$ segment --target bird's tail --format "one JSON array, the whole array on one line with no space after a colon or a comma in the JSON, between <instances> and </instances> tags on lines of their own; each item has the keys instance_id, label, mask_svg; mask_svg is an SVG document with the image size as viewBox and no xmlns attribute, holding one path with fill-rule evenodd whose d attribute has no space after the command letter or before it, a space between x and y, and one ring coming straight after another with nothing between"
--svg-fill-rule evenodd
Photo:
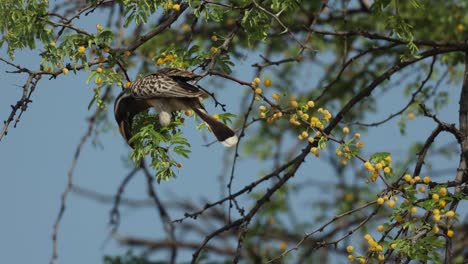
<instances>
[{"instance_id":1,"label":"bird's tail","mask_svg":"<svg viewBox=\"0 0 468 264\"><path fill-rule=\"evenodd\" d=\"M223 145L227 147L231 147L237 144L238 138L234 131L227 126L223 123L217 120L205 111L202 106L199 104L192 107L192 108L197 115L208 124L211 129L216 137Z\"/></svg>"}]
</instances>

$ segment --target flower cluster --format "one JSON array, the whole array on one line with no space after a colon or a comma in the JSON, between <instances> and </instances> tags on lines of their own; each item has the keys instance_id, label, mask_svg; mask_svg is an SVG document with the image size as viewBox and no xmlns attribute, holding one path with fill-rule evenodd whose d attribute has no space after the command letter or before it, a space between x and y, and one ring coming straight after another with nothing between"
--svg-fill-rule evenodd
<instances>
[{"instance_id":1,"label":"flower cluster","mask_svg":"<svg viewBox=\"0 0 468 264\"><path fill-rule=\"evenodd\" d=\"M388 155L384 157L381 156L383 155L378 155L371 160L373 161L367 161L364 163L364 167L371 173L371 175L366 181L367 183L371 182L375 182L378 176L382 173L385 175L389 175L391 173L392 169L391 165L392 159L390 155Z\"/></svg>"},{"instance_id":2,"label":"flower cluster","mask_svg":"<svg viewBox=\"0 0 468 264\"><path fill-rule=\"evenodd\" d=\"M177 62L178 56L177 54L171 52L167 53L166 52L162 52L160 56L157 58L156 63L157 65L161 65L166 64Z\"/></svg>"}]
</instances>

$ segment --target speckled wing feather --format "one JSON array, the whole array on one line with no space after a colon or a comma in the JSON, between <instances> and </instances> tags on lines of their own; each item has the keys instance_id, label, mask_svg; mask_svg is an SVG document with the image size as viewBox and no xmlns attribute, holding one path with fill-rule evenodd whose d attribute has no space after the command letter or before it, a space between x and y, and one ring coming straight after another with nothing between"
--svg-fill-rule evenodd
<instances>
[{"instance_id":1,"label":"speckled wing feather","mask_svg":"<svg viewBox=\"0 0 468 264\"><path fill-rule=\"evenodd\" d=\"M146 76L134 82L131 87L131 92L134 97L143 99L144 98L204 98L208 97L208 94L196 86L186 82L192 80L193 80L199 77L199 76L190 72L172 68L161 69L158 73L156 73Z\"/></svg>"}]
</instances>

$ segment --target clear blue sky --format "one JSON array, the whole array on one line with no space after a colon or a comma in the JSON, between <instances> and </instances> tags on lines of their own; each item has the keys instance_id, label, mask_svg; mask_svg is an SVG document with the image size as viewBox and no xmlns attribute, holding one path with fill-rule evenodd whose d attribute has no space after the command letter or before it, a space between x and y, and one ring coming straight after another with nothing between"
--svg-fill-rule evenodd
<instances>
[{"instance_id":1,"label":"clear blue sky","mask_svg":"<svg viewBox=\"0 0 468 264\"><path fill-rule=\"evenodd\" d=\"M0 208L2 212L0 223L0 255L4 263L48 263L51 253L51 240L52 228L60 205L59 198L65 187L68 169L77 145L87 126L85 119L93 112L87 110L88 103L93 95L92 86L85 83L87 73L71 74L52 81L42 79L32 97L32 102L17 128L10 128L10 132L0 143ZM68 199L66 212L60 227L59 240L59 258L57 263L98 263L104 254L121 254L126 251L113 242L105 243L109 230L109 212L112 205L105 205L71 194ZM183 160L184 165L177 179L156 186L163 201L177 201L183 197L199 202L202 197L213 198L220 197L219 179L224 149L219 143L208 148L202 146L205 141L194 128L195 124L191 121L186 125L185 134L193 146L191 160ZM75 184L109 194L114 194L123 178L129 170L123 164L122 159L128 158L129 150L118 133L113 121L109 132L101 134L99 138L104 148L86 145L81 154L75 173ZM407 125L408 136L400 136L394 121L373 130L371 135L362 135L366 144L366 153L389 150L397 160L409 143L428 136L434 127L432 121L419 117ZM156 210L130 210L123 207L121 233L161 238L163 234ZM26 75L6 74L4 70L12 70L0 62L0 77L2 84L0 100L0 119L5 120L10 111L9 105L14 104L21 94ZM326 182L333 172L310 156L293 181L300 182L311 177L318 181ZM380 99L381 113L369 117L369 121L374 121L395 112L407 102L401 98L403 87L390 92ZM244 157L240 157L240 165L236 175L235 190L258 176L258 171L266 167ZM457 123L458 99L460 84L441 87L452 94L450 106L437 116L448 123ZM227 87L218 93L220 100L228 104L229 110L237 111L240 98L238 91L243 88L233 83L228 83ZM146 190L143 177L139 175L126 189L125 197L146 198ZM18 51L15 63L35 68L40 61L35 54L27 51ZM237 62L237 75L244 79L252 78L251 63L259 57L254 53L248 60ZM328 190L323 190L306 197L301 197L296 207L309 206L311 200L326 199ZM438 169L455 168L459 158L455 156L451 161L441 158L433 159L433 168ZM311 218L313 211L302 210L297 213L301 219ZM437 139L439 146L453 139L445 135ZM88 23L93 24L104 22L94 15ZM0 57L7 58L4 47L0 52ZM178 218L183 214L171 212L171 217ZM208 138L213 139L212 135L207 134ZM131 72L132 78L137 73ZM228 172L223 176L228 179ZM206 87L212 90L216 87Z\"/></svg>"}]
</instances>

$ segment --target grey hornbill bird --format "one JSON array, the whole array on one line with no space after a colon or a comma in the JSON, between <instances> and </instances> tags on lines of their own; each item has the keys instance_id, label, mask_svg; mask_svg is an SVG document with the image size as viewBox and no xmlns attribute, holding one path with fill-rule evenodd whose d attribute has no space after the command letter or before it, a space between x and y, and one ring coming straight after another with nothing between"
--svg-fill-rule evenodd
<instances>
[{"instance_id":1,"label":"grey hornbill bird","mask_svg":"<svg viewBox=\"0 0 468 264\"><path fill-rule=\"evenodd\" d=\"M117 97L114 104L114 110L115 118L118 124L120 132L130 146L133 147L129 142L132 137L132 126L133 118L139 113L146 110L151 107L155 108L159 115L159 123L163 126L168 126L171 121L171 113L176 111L187 110L192 110L203 120L207 123L216 137L224 146L229 147L233 146L237 143L238 138L230 128L207 113L201 103L201 100L210 96L196 85L188 83L201 77L200 76L188 71L172 68L164 68L155 73L151 74L139 79L132 84L130 88L123 91Z\"/></svg>"}]
</instances>

